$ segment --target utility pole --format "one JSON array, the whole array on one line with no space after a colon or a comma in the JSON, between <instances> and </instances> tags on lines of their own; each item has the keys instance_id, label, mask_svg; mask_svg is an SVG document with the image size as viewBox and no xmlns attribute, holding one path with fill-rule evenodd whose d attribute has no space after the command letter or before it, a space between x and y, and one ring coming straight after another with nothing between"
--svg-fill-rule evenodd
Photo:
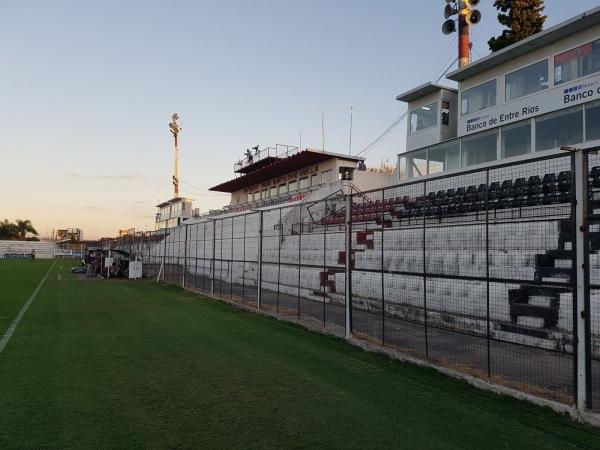
<instances>
[{"instance_id":1,"label":"utility pole","mask_svg":"<svg viewBox=\"0 0 600 450\"><path fill-rule=\"evenodd\" d=\"M174 186L174 197L177 198L179 197L179 157L178 136L182 128L179 124L179 117L177 113L172 114L172 121L169 125L170 130L174 137L174 159L175 157L174 166L174 173L172 182Z\"/></svg>"}]
</instances>

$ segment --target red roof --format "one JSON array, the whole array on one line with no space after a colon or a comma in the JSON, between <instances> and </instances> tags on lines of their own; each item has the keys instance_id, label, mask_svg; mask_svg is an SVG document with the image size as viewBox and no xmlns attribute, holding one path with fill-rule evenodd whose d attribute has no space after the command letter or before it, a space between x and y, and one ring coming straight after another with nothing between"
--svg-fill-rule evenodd
<instances>
[{"instance_id":1,"label":"red roof","mask_svg":"<svg viewBox=\"0 0 600 450\"><path fill-rule=\"evenodd\" d=\"M232 193L241 189L252 186L267 180L278 177L333 158L337 158L353 162L363 161L364 158L325 152L317 152L310 150L304 150L290 157L276 160L272 163L262 168L242 176L210 188L209 190L212 191Z\"/></svg>"}]
</instances>

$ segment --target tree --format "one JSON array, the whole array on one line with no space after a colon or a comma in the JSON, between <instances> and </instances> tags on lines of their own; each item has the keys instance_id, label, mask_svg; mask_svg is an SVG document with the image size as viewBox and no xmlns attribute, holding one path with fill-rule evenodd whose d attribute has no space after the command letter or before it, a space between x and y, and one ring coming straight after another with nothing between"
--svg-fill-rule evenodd
<instances>
[{"instance_id":1,"label":"tree","mask_svg":"<svg viewBox=\"0 0 600 450\"><path fill-rule=\"evenodd\" d=\"M18 232L17 228L15 224L11 223L6 219L2 222L0 222L0 239L9 240L13 240L18 238Z\"/></svg>"},{"instance_id":2,"label":"tree","mask_svg":"<svg viewBox=\"0 0 600 450\"><path fill-rule=\"evenodd\" d=\"M25 240L26 238L27 233L30 233L34 235L38 235L38 233L33 226L30 220L28 219L24 220L18 219L16 221L16 226L18 233L19 236L21 240Z\"/></svg>"},{"instance_id":3,"label":"tree","mask_svg":"<svg viewBox=\"0 0 600 450\"><path fill-rule=\"evenodd\" d=\"M491 38L488 42L489 47L492 52L498 51L512 44L535 34L543 30L543 26L547 17L543 13L545 8L544 4L544 0L495 0L494 5L500 12L498 15L498 21L509 29L504 30L500 36Z\"/></svg>"}]
</instances>

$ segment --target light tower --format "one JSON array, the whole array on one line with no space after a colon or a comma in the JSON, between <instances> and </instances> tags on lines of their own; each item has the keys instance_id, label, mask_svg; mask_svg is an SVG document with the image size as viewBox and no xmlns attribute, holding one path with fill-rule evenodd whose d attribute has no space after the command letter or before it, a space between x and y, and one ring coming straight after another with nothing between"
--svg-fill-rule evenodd
<instances>
[{"instance_id":1,"label":"light tower","mask_svg":"<svg viewBox=\"0 0 600 450\"><path fill-rule=\"evenodd\" d=\"M479 4L479 0L446 0L447 4L444 11L444 16L446 20L443 25L442 30L444 34L450 34L458 30L458 56L459 68L462 68L471 62L471 53L470 26L481 22L481 13L477 10L472 8ZM458 15L458 28L455 21L456 20L449 18L454 15Z\"/></svg>"},{"instance_id":2,"label":"light tower","mask_svg":"<svg viewBox=\"0 0 600 450\"><path fill-rule=\"evenodd\" d=\"M179 121L179 117L177 113L172 114L172 121L169 125L170 130L174 137L175 164L174 171L173 180L172 180L174 187L174 197L177 198L179 197L179 156L178 139L178 135L182 129L178 122Z\"/></svg>"}]
</instances>

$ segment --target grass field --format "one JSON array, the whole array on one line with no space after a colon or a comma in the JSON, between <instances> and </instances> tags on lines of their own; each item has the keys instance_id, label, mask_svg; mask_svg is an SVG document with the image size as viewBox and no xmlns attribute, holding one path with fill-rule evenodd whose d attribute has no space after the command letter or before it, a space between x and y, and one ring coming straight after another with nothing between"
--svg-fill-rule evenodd
<instances>
[{"instance_id":1,"label":"grass field","mask_svg":"<svg viewBox=\"0 0 600 450\"><path fill-rule=\"evenodd\" d=\"M58 261L0 358L0 448L37 447L74 448L173 448L177 447L238 448L312 447L325 448L510 448L547 449L600 448L600 431L524 402L484 392L431 370L395 361L381 355L364 352L337 339L313 333L290 324L236 310L231 306L149 281L79 281L68 272L68 262ZM49 262L0 261L0 336L50 267Z\"/></svg>"}]
</instances>

